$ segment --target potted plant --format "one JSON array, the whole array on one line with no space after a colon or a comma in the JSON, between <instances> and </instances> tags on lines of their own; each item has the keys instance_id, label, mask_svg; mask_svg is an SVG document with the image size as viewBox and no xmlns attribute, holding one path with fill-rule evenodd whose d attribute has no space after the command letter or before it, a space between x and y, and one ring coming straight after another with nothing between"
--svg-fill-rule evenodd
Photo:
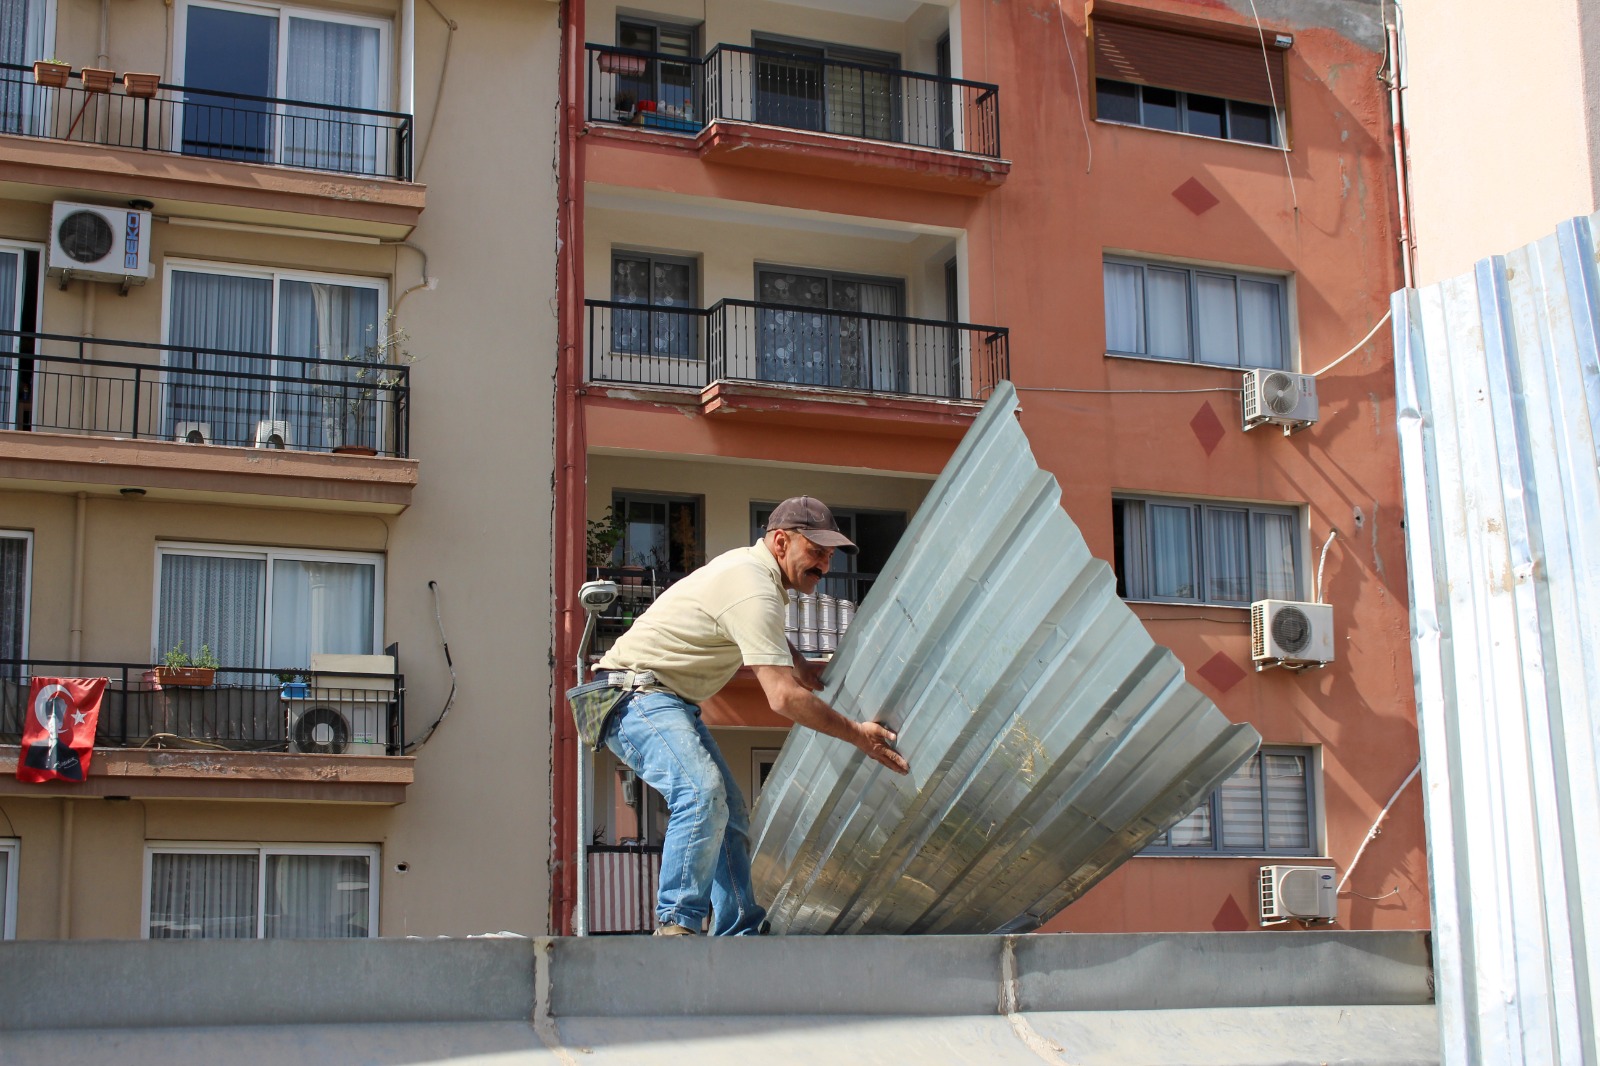
<instances>
[{"instance_id":1,"label":"potted plant","mask_svg":"<svg viewBox=\"0 0 1600 1066\"><path fill-rule=\"evenodd\" d=\"M307 699L309 692L310 671L302 669L288 669L277 671L275 675L280 684L280 698L285 700L300 699Z\"/></svg>"},{"instance_id":2,"label":"potted plant","mask_svg":"<svg viewBox=\"0 0 1600 1066\"><path fill-rule=\"evenodd\" d=\"M635 105L636 97L632 91L622 90L616 93L614 98L615 118L625 121L632 117Z\"/></svg>"},{"instance_id":3,"label":"potted plant","mask_svg":"<svg viewBox=\"0 0 1600 1066\"><path fill-rule=\"evenodd\" d=\"M123 82L126 95L137 98L153 98L159 89L160 75L155 73L124 72L123 77Z\"/></svg>"},{"instance_id":4,"label":"potted plant","mask_svg":"<svg viewBox=\"0 0 1600 1066\"><path fill-rule=\"evenodd\" d=\"M36 60L33 64L33 71L35 82L42 86L60 89L65 88L71 72L71 66L66 62L51 58Z\"/></svg>"},{"instance_id":5,"label":"potted plant","mask_svg":"<svg viewBox=\"0 0 1600 1066\"><path fill-rule=\"evenodd\" d=\"M592 567L604 567L609 565L624 534L624 528L612 505L608 505L602 518L588 521L587 532L587 562Z\"/></svg>"},{"instance_id":6,"label":"potted plant","mask_svg":"<svg viewBox=\"0 0 1600 1066\"><path fill-rule=\"evenodd\" d=\"M308 372L314 376L310 390L320 400L324 442L336 454L377 456L378 412L380 401L392 405L404 378L396 369L396 364L410 364L415 358L403 347L408 337L403 329L392 328L394 314L391 309L385 317L379 339L355 352L346 352L336 360L330 359L308 366Z\"/></svg>"},{"instance_id":7,"label":"potted plant","mask_svg":"<svg viewBox=\"0 0 1600 1066\"><path fill-rule=\"evenodd\" d=\"M105 93L109 92L115 80L115 74L112 70L100 68L83 68L79 73L84 89L91 93Z\"/></svg>"},{"instance_id":8,"label":"potted plant","mask_svg":"<svg viewBox=\"0 0 1600 1066\"><path fill-rule=\"evenodd\" d=\"M181 640L164 655L160 666L154 672L157 683L164 687L206 687L214 684L215 674L220 665L207 644L202 644L200 651L192 656L183 650L183 643Z\"/></svg>"}]
</instances>

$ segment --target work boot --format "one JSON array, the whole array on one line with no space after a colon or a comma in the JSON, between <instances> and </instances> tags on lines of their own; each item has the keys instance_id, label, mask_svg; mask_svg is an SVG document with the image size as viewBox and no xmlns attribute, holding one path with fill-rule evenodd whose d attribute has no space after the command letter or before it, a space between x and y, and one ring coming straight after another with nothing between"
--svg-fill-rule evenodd
<instances>
[{"instance_id":1,"label":"work boot","mask_svg":"<svg viewBox=\"0 0 1600 1066\"><path fill-rule=\"evenodd\" d=\"M688 927L675 923L667 922L659 924L653 933L654 936L661 937L693 936L698 935L696 931Z\"/></svg>"}]
</instances>

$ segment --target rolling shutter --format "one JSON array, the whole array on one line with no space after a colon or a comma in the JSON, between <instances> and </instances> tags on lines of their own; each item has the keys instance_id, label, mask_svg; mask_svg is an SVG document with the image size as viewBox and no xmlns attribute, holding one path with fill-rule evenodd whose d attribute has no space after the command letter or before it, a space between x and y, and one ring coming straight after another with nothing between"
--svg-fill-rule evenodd
<instances>
[{"instance_id":1,"label":"rolling shutter","mask_svg":"<svg viewBox=\"0 0 1600 1066\"><path fill-rule=\"evenodd\" d=\"M1090 23L1096 77L1262 104L1285 106L1284 51L1271 44L1275 34L1267 30L1265 50L1255 30L1217 26L1215 36L1180 27L1125 20L1107 12L1109 5L1099 5Z\"/></svg>"}]
</instances>

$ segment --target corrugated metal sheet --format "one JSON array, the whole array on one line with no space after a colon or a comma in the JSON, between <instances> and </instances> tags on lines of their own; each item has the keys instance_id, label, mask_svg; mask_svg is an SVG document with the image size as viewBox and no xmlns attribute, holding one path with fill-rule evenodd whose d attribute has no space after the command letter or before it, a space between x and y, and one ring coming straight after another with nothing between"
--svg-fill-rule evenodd
<instances>
[{"instance_id":1,"label":"corrugated metal sheet","mask_svg":"<svg viewBox=\"0 0 1600 1066\"><path fill-rule=\"evenodd\" d=\"M1015 390L1003 382L942 473L864 604L826 675L824 698L848 716L881 720L897 731L912 774L901 778L839 742L805 730L793 731L761 793L753 824L755 878L776 932L979 933L1036 928L1186 813L1258 748L1260 737L1249 726L1233 725L1184 678L1182 663L1155 642L1118 596L1110 568L1093 556L1061 505L1058 483L1038 467L1019 424Z\"/></svg>"},{"instance_id":2,"label":"corrugated metal sheet","mask_svg":"<svg viewBox=\"0 0 1600 1066\"><path fill-rule=\"evenodd\" d=\"M1509 255L1481 261L1472 274L1393 297L1400 428L1411 583L1414 655L1432 876L1438 992L1445 1060L1454 1063L1597 1063L1594 995L1600 984L1600 859L1600 776L1596 750L1600 688L1600 478L1597 474L1597 419L1600 415L1600 287L1596 281L1595 217L1571 220L1547 238Z\"/></svg>"}]
</instances>

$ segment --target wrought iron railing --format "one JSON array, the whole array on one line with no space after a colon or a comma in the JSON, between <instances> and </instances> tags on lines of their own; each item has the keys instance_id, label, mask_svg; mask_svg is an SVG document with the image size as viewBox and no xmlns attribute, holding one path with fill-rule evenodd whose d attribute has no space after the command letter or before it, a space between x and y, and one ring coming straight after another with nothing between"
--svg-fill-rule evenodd
<instances>
[{"instance_id":1,"label":"wrought iron railing","mask_svg":"<svg viewBox=\"0 0 1600 1066\"><path fill-rule=\"evenodd\" d=\"M708 309L674 308L589 300L588 372L591 381L701 388L717 380L795 385L811 389L946 399L983 400L998 381L1009 376L1008 332L1006 328L869 313L819 309L724 299Z\"/></svg>"},{"instance_id":2,"label":"wrought iron railing","mask_svg":"<svg viewBox=\"0 0 1600 1066\"><path fill-rule=\"evenodd\" d=\"M626 124L690 134L719 119L813 131L882 142L950 150L996 158L1001 155L997 85L803 54L722 44L702 59L589 44L588 120Z\"/></svg>"},{"instance_id":3,"label":"wrought iron railing","mask_svg":"<svg viewBox=\"0 0 1600 1066\"><path fill-rule=\"evenodd\" d=\"M410 115L382 110L220 91L162 83L153 97L128 96L120 84L105 92L85 89L81 71L63 89L37 85L30 67L0 62L0 133L401 180L412 181L413 121Z\"/></svg>"},{"instance_id":4,"label":"wrought iron railing","mask_svg":"<svg viewBox=\"0 0 1600 1066\"><path fill-rule=\"evenodd\" d=\"M323 671L285 671L246 667L221 667L207 678L172 679L157 665L31 658L0 660L0 743L19 744L27 716L35 711L28 703L32 677L108 678L96 730L96 747L168 747L249 751L284 751L317 754L401 754L405 732L405 684L403 675ZM292 672L296 680L279 680Z\"/></svg>"},{"instance_id":5,"label":"wrought iron railing","mask_svg":"<svg viewBox=\"0 0 1600 1066\"><path fill-rule=\"evenodd\" d=\"M408 454L409 367L404 364L298 357L5 330L0 330L0 428L194 443L347 452L403 457Z\"/></svg>"}]
</instances>

